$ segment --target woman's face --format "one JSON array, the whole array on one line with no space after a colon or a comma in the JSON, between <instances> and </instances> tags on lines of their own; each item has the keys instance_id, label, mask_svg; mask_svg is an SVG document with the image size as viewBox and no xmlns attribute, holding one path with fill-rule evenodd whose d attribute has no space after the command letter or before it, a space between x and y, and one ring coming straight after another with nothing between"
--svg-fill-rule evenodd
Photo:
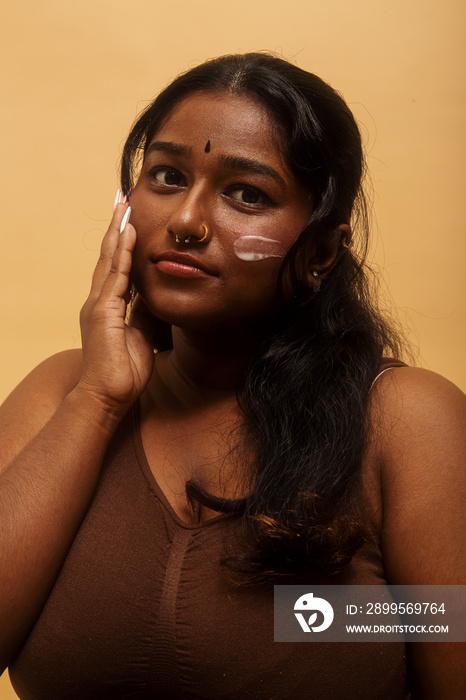
<instances>
[{"instance_id":1,"label":"woman's face","mask_svg":"<svg viewBox=\"0 0 466 700\"><path fill-rule=\"evenodd\" d=\"M131 223L136 227L137 241L133 259L133 279L137 289L154 315L177 326L201 330L255 326L278 309L277 276L284 255L309 220L313 208L310 193L294 179L283 159L268 113L260 104L248 96L233 96L224 91L196 93L180 102L154 136L147 150L140 177L131 195ZM235 252L235 240L241 244L268 239L275 241L274 254L279 250L281 257L267 257L253 261L241 259Z\"/></svg>"}]
</instances>

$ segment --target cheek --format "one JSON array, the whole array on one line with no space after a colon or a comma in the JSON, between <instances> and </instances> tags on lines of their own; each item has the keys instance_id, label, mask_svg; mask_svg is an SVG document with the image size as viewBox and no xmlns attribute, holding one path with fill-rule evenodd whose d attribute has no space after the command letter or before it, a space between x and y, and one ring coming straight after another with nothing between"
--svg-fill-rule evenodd
<instances>
[{"instance_id":1,"label":"cheek","mask_svg":"<svg viewBox=\"0 0 466 700\"><path fill-rule=\"evenodd\" d=\"M234 225L229 229L227 237L229 252L235 255L237 259L247 263L270 260L276 260L278 268L291 246L298 238L306 222L293 218L276 216L272 217L251 217L246 220L245 225Z\"/></svg>"},{"instance_id":2,"label":"cheek","mask_svg":"<svg viewBox=\"0 0 466 700\"><path fill-rule=\"evenodd\" d=\"M253 307L257 304L266 308L271 304L275 305L278 297L277 292L277 284L278 276L281 264L281 259L277 258L264 259L253 262L248 262L242 261L236 258L234 264L236 274L234 275L236 292L241 298L241 303L246 306L250 303Z\"/></svg>"},{"instance_id":3,"label":"cheek","mask_svg":"<svg viewBox=\"0 0 466 700\"><path fill-rule=\"evenodd\" d=\"M237 237L233 245L235 255L241 260L247 262L254 262L271 258L283 258L288 248L279 240L252 234L248 234Z\"/></svg>"},{"instance_id":4,"label":"cheek","mask_svg":"<svg viewBox=\"0 0 466 700\"><path fill-rule=\"evenodd\" d=\"M130 222L134 227L136 231L136 242L132 258L133 274L142 273L147 265L148 256L153 253L164 249L173 247L173 243L172 238L167 229L168 217L164 211L154 207L141 200L134 200L134 209L131 201L132 210Z\"/></svg>"},{"instance_id":5,"label":"cheek","mask_svg":"<svg viewBox=\"0 0 466 700\"><path fill-rule=\"evenodd\" d=\"M130 203L132 211L130 221L136 230L138 241L158 233L158 234L166 228L167 216L162 207L156 207L146 198L136 193L132 195Z\"/></svg>"}]
</instances>

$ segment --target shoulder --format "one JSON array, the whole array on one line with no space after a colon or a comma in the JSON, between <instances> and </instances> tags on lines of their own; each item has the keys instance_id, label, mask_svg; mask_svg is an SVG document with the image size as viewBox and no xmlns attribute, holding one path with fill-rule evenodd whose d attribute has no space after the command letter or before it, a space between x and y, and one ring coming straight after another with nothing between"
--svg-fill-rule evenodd
<instances>
[{"instance_id":1,"label":"shoulder","mask_svg":"<svg viewBox=\"0 0 466 700\"><path fill-rule=\"evenodd\" d=\"M7 398L0 408L0 443L2 447L2 455L0 465L0 470L9 463L28 442L36 435L49 420L65 397L78 383L82 368L82 351L77 349L60 352L50 357L34 368Z\"/></svg>"},{"instance_id":2,"label":"shoulder","mask_svg":"<svg viewBox=\"0 0 466 700\"><path fill-rule=\"evenodd\" d=\"M387 576L390 583L423 584L442 584L466 583L465 548L466 523L465 519L466 479L465 461L466 447L466 397L456 386L441 376L425 370L405 367L389 371L380 377L373 389L371 412L373 442L376 446L377 460L379 466L382 503L382 546Z\"/></svg>"},{"instance_id":3,"label":"shoulder","mask_svg":"<svg viewBox=\"0 0 466 700\"><path fill-rule=\"evenodd\" d=\"M385 428L391 427L403 431L403 426L397 419L401 419L406 429L424 426L431 423L447 422L453 416L460 417L466 409L466 397L461 390L444 377L428 370L405 366L384 368L374 382L371 401L372 407L375 411L375 417L382 421Z\"/></svg>"},{"instance_id":4,"label":"shoulder","mask_svg":"<svg viewBox=\"0 0 466 700\"><path fill-rule=\"evenodd\" d=\"M435 473L440 476L443 470L439 469L451 460L449 475L456 467L462 473L462 465L457 465L454 459L465 445L466 396L460 389L443 377L433 372L422 369L407 367L399 367L386 372L378 378L373 388L371 400L371 418L373 435L378 445L378 454L384 469L382 476L388 477L397 473L403 474L409 479L415 475L419 478L424 473L432 477ZM411 469L403 469L402 464L409 457L413 458L417 455L423 457L410 463Z\"/></svg>"},{"instance_id":5,"label":"shoulder","mask_svg":"<svg viewBox=\"0 0 466 700\"><path fill-rule=\"evenodd\" d=\"M418 585L466 584L466 471L465 466L466 444L466 397L455 385L437 374L422 369L400 368L383 373L374 385L371 400L371 451L376 457L372 464L378 464L381 511L381 546L386 578L389 584ZM450 643L434 644L409 644L409 671L412 688L418 698L463 697L466 680L464 670L463 645Z\"/></svg>"},{"instance_id":6,"label":"shoulder","mask_svg":"<svg viewBox=\"0 0 466 700\"><path fill-rule=\"evenodd\" d=\"M26 391L29 395L39 391L41 395L52 396L64 396L75 386L80 376L82 367L82 349L72 349L60 352L46 359L33 369L10 395L7 399L7 402Z\"/></svg>"}]
</instances>

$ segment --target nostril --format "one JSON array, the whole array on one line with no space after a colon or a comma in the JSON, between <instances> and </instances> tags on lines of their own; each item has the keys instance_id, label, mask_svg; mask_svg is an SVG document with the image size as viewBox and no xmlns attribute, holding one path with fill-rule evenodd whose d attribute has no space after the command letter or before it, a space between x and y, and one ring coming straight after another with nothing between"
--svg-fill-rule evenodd
<instances>
[{"instance_id":1,"label":"nostril","mask_svg":"<svg viewBox=\"0 0 466 700\"><path fill-rule=\"evenodd\" d=\"M200 227L200 230L197 235L193 233L183 234L175 233L169 229L169 234L173 236L176 244L185 244L187 245L191 243L204 243L208 241L209 230L206 224L202 224Z\"/></svg>"}]
</instances>

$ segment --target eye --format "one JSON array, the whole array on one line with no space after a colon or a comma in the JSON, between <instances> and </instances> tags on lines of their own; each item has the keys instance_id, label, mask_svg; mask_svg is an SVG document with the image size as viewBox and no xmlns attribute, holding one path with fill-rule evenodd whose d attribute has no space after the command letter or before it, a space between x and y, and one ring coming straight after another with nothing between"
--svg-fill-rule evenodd
<instances>
[{"instance_id":1,"label":"eye","mask_svg":"<svg viewBox=\"0 0 466 700\"><path fill-rule=\"evenodd\" d=\"M272 206L273 204L272 200L264 193L259 189L249 186L244 186L238 185L229 189L227 193L232 199L241 204L249 207Z\"/></svg>"},{"instance_id":2,"label":"eye","mask_svg":"<svg viewBox=\"0 0 466 700\"><path fill-rule=\"evenodd\" d=\"M182 187L187 184L186 180L182 174L176 169L168 167L159 166L151 169L149 173L150 178L158 184L167 187Z\"/></svg>"}]
</instances>

